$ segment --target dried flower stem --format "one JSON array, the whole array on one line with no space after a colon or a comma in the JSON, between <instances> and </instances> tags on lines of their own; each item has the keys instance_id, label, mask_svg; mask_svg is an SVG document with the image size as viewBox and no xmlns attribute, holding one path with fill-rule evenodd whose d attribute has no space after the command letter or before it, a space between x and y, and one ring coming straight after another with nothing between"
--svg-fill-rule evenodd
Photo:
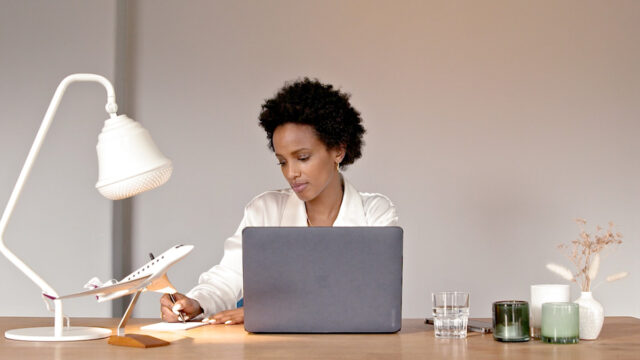
<instances>
[{"instance_id":1,"label":"dried flower stem","mask_svg":"<svg viewBox=\"0 0 640 360\"><path fill-rule=\"evenodd\" d=\"M622 234L618 232L614 233L613 230L614 226L613 222L609 222L608 227L606 230L599 226L596 226L596 231L593 235L585 231L586 220L580 218L575 220L580 227L579 237L567 244L562 244L558 246L561 249L565 250L568 258L574 265L577 271L573 276L574 281L580 284L582 291L590 291L592 281L597 274L600 263L600 253L606 248L611 245L618 245L622 243Z\"/></svg>"}]
</instances>

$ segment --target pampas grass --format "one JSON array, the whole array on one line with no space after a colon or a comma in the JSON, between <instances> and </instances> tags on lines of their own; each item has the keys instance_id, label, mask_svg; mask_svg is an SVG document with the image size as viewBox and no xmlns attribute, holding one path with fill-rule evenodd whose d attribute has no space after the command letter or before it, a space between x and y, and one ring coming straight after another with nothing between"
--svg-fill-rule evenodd
<instances>
[{"instance_id":1,"label":"pampas grass","mask_svg":"<svg viewBox=\"0 0 640 360\"><path fill-rule=\"evenodd\" d=\"M619 280L629 275L629 273L627 272L622 272L618 273L608 276L606 279L607 282L611 282Z\"/></svg>"},{"instance_id":2,"label":"pampas grass","mask_svg":"<svg viewBox=\"0 0 640 360\"><path fill-rule=\"evenodd\" d=\"M570 270L560 265L554 264L555 263L550 263L546 265L547 269L555 273L566 280L570 281L574 281L575 280L573 275Z\"/></svg>"},{"instance_id":3,"label":"pampas grass","mask_svg":"<svg viewBox=\"0 0 640 360\"><path fill-rule=\"evenodd\" d=\"M600 254L596 253L592 261L587 274L589 279L593 281L597 275L599 269L600 263Z\"/></svg>"},{"instance_id":4,"label":"pampas grass","mask_svg":"<svg viewBox=\"0 0 640 360\"><path fill-rule=\"evenodd\" d=\"M606 277L606 282L613 282L624 278L630 274L627 272L620 272ZM604 283L605 282L600 282L600 283L596 285L593 289L594 290Z\"/></svg>"}]
</instances>

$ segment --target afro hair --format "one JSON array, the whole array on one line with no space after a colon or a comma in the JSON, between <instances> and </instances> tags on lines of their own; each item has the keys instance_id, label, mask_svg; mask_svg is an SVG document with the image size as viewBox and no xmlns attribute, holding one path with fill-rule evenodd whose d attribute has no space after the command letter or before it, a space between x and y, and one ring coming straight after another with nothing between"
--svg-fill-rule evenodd
<instances>
[{"instance_id":1,"label":"afro hair","mask_svg":"<svg viewBox=\"0 0 640 360\"><path fill-rule=\"evenodd\" d=\"M304 79L286 83L273 98L266 100L262 106L259 120L260 126L266 130L269 148L274 152L273 141L273 134L278 126L288 123L306 124L312 126L319 139L330 149L345 146L345 156L340 165L343 169L362 156L363 136L365 132L359 112L353 108L349 102L350 95L339 91L329 84L323 84L316 79L312 80L305 77Z\"/></svg>"}]
</instances>

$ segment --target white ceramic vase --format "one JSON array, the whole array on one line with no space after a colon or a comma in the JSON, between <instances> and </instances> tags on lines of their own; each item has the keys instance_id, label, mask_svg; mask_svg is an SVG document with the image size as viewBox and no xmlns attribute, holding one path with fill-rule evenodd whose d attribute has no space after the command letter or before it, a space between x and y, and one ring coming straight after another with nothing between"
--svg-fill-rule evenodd
<instances>
[{"instance_id":1,"label":"white ceramic vase","mask_svg":"<svg viewBox=\"0 0 640 360\"><path fill-rule=\"evenodd\" d=\"M574 302L579 304L579 338L585 340L593 340L597 339L602 328L604 319L604 313L602 305L594 299L591 292L581 292L581 296Z\"/></svg>"}]
</instances>

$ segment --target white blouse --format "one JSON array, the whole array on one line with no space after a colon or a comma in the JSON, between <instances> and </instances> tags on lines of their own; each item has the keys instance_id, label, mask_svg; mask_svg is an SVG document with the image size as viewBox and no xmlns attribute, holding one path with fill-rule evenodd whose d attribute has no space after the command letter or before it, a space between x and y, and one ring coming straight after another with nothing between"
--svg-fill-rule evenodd
<instances>
[{"instance_id":1,"label":"white blouse","mask_svg":"<svg viewBox=\"0 0 640 360\"><path fill-rule=\"evenodd\" d=\"M204 312L205 317L222 311L236 308L236 304L243 296L242 257L242 230L248 226L307 226L307 217L304 201L300 200L292 189L268 191L256 197L245 207L244 216L235 234L226 240L224 246L224 254L220 263L200 275L198 285L185 295L198 301ZM398 219L395 207L386 196L374 193L360 193L344 178L344 195L338 215L333 226L397 226Z\"/></svg>"}]
</instances>

